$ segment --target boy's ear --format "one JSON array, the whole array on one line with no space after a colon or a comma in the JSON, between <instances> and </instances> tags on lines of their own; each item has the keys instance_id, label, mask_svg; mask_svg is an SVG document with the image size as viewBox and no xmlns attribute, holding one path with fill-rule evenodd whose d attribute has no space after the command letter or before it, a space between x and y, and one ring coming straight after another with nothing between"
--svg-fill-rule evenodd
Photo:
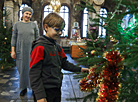
<instances>
[{"instance_id":1,"label":"boy's ear","mask_svg":"<svg viewBox=\"0 0 138 102\"><path fill-rule=\"evenodd\" d=\"M46 24L44 24L44 30L47 31L48 29L48 25Z\"/></svg>"}]
</instances>

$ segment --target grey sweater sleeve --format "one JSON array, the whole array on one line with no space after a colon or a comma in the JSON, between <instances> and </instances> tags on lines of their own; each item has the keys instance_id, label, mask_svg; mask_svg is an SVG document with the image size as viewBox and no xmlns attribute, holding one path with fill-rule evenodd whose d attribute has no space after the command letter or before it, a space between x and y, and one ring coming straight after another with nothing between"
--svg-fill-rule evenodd
<instances>
[{"instance_id":1,"label":"grey sweater sleeve","mask_svg":"<svg viewBox=\"0 0 138 102\"><path fill-rule=\"evenodd\" d=\"M17 31L18 33L17 28L17 23L15 23L13 27L12 35L11 42L11 46L16 46L17 36Z\"/></svg>"},{"instance_id":2,"label":"grey sweater sleeve","mask_svg":"<svg viewBox=\"0 0 138 102\"><path fill-rule=\"evenodd\" d=\"M39 36L39 31L38 26L39 25L35 24L35 40L39 38L40 34Z\"/></svg>"}]
</instances>

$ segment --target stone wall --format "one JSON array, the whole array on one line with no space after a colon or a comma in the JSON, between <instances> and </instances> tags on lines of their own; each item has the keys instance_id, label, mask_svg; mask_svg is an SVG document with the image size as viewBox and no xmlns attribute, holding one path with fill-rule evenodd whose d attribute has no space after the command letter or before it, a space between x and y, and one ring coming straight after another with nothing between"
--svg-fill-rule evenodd
<instances>
[{"instance_id":1,"label":"stone wall","mask_svg":"<svg viewBox=\"0 0 138 102\"><path fill-rule=\"evenodd\" d=\"M9 22L9 26L11 26L16 22L18 21L18 14L19 8L21 4L26 4L32 7L34 11L34 13L31 19L33 21L37 21L38 26L40 30L40 34L42 35L42 31L43 27L42 23L43 19L43 10L45 5L50 4L50 1L52 0L6 0L7 1L3 4L7 6L7 7L11 13L8 19L9 19L8 22ZM69 34L71 35L71 33L74 21L75 22L79 22L79 25L81 29L82 23L83 15L82 17L83 12L79 10L76 9L75 6L80 4L81 3L85 3L81 0L60 0L61 4L64 5L68 6L70 10L69 30ZM95 5L93 2L93 0L88 0L90 4L94 6L95 9L99 11L101 7L105 7L109 10L107 11L111 11L114 6L112 2L110 1L112 0L106 0L104 1L106 2L101 5ZM95 15L91 13L89 13L89 16L93 18L95 17ZM0 4L1 9L2 8L2 4ZM3 1L5 0L3 0L1 0ZM90 21L89 23L91 23ZM68 37L70 38L70 36Z\"/></svg>"}]
</instances>

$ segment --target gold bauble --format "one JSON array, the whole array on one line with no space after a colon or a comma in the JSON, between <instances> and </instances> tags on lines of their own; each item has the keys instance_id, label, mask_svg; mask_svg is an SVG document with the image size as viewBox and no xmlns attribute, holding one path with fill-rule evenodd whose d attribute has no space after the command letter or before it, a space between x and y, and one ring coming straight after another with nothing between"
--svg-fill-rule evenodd
<instances>
[{"instance_id":1,"label":"gold bauble","mask_svg":"<svg viewBox=\"0 0 138 102\"><path fill-rule=\"evenodd\" d=\"M94 55L96 51L94 49L93 51L92 49L91 54Z\"/></svg>"}]
</instances>

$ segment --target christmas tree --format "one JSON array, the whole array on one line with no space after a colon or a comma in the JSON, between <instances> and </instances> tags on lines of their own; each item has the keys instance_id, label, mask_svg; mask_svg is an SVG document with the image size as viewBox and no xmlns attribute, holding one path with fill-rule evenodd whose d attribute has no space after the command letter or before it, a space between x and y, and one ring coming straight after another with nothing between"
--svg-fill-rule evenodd
<instances>
[{"instance_id":1,"label":"christmas tree","mask_svg":"<svg viewBox=\"0 0 138 102\"><path fill-rule=\"evenodd\" d=\"M137 102L138 100L138 68L137 70L138 65L137 61L138 51L138 22L138 11L137 4L138 6L138 1L134 0L114 0L114 1L116 5L113 12L109 12L107 13L107 17L103 17L97 13L95 9L93 7L88 1L84 0L81 1L85 2L85 5L81 4L78 8L83 10L86 6L89 12L95 13L98 16L95 19L89 18L91 22L93 22L90 26L94 28L102 27L106 29L106 37L103 37L101 33L100 37L94 38L95 30L96 29L91 29L92 34L88 34L89 39L87 40L86 38L86 44L87 48L86 49L82 49L84 54L86 56L79 59L78 60L80 65L84 65L90 68L89 73L75 75L74 78L79 78L80 80L79 79L80 90L84 92L88 92L90 93L86 97L82 97L84 98L83 102L87 102L88 99L94 99L94 102L130 102L132 101ZM130 22L128 27L124 28L122 25L123 21L122 20L125 15L129 14L133 15L133 18L134 22L132 23ZM101 19L105 22L104 24L99 20ZM120 10L124 11L119 13L116 12Z\"/></svg>"},{"instance_id":2,"label":"christmas tree","mask_svg":"<svg viewBox=\"0 0 138 102\"><path fill-rule=\"evenodd\" d=\"M12 32L12 28L10 28L6 26L7 22L7 20L5 19L8 14L6 11L6 9L4 14L1 10L0 15L2 18L0 21L0 69L3 70L7 69L8 68L13 68L11 67L15 66L15 61L11 58L10 54L11 48L11 40Z\"/></svg>"}]
</instances>

